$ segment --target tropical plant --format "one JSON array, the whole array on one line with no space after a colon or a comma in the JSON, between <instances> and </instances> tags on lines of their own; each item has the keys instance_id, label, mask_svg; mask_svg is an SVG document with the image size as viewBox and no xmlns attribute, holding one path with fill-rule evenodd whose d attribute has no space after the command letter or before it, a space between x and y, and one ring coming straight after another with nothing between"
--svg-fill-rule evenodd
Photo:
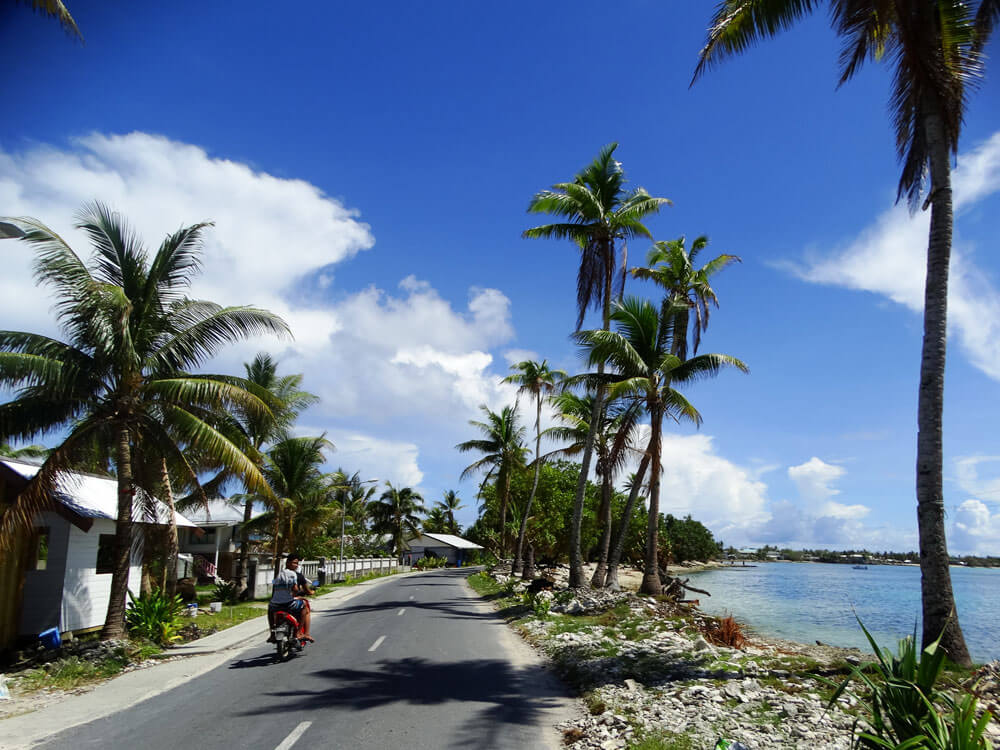
<instances>
[{"instance_id":1,"label":"tropical plant","mask_svg":"<svg viewBox=\"0 0 1000 750\"><path fill-rule=\"evenodd\" d=\"M14 0L23 4L30 4L33 10L58 21L65 31L69 34L78 38L82 43L83 37L75 21L69 11L61 0Z\"/></svg>"},{"instance_id":2,"label":"tropical plant","mask_svg":"<svg viewBox=\"0 0 1000 750\"><path fill-rule=\"evenodd\" d=\"M540 363L532 360L525 360L510 367L517 372L506 377L503 382L516 384L518 388L518 395L529 393L536 402L536 417L535 424L536 438L533 486L521 519L512 567L512 575L517 575L521 572L526 530L537 488L542 459L540 452L541 434L541 412L543 395L552 393L559 381L567 377L565 371L549 368L547 361L543 359Z\"/></svg>"},{"instance_id":3,"label":"tropical plant","mask_svg":"<svg viewBox=\"0 0 1000 750\"><path fill-rule=\"evenodd\" d=\"M484 405L480 407L487 417L485 422L470 420L469 424L484 434L482 439L466 441L457 445L456 449L462 452L477 451L483 453L483 457L466 467L460 475L463 479L479 471L486 471L485 483L495 473L500 503L500 544L501 554L506 554L506 521L512 474L524 466L524 458L527 451L523 444L525 429L517 424L517 405L504 407L498 414Z\"/></svg>"},{"instance_id":4,"label":"tropical plant","mask_svg":"<svg viewBox=\"0 0 1000 750\"><path fill-rule=\"evenodd\" d=\"M957 153L968 88L983 74L983 49L1000 17L1000 0L981 0L978 5L964 0L828 0L834 28L842 40L840 85L852 79L867 60L889 60L894 66L894 80L890 103L902 171L897 192L897 201L905 195L914 210L926 193L922 209L931 208L924 302L924 329L918 390L916 488L921 570L923 645L931 644L943 630L942 646L956 663L971 664L955 609L945 531L942 466L944 377L946 353L948 281L953 224L950 156ZM821 3L765 0L725 0L718 5L694 75L694 81L717 61L746 49L762 37L773 36L818 7Z\"/></svg>"},{"instance_id":5,"label":"tropical plant","mask_svg":"<svg viewBox=\"0 0 1000 750\"><path fill-rule=\"evenodd\" d=\"M711 277L732 263L742 261L737 255L724 254L716 257L700 268L695 268L694 264L698 254L708 246L708 238L703 235L695 239L689 252L685 247L686 237L682 236L676 240L656 242L647 254L647 267L633 268L631 274L637 278L651 280L665 290L664 306L676 302L683 302L687 309L677 309L673 332L673 353L685 360L688 355L688 331L690 319L692 353L697 354L702 333L707 329L710 311L709 302L718 307L718 299L710 283Z\"/></svg>"},{"instance_id":6,"label":"tropical plant","mask_svg":"<svg viewBox=\"0 0 1000 750\"><path fill-rule=\"evenodd\" d=\"M564 424L546 429L546 436L566 444L561 448L553 451L548 456L576 456L582 452L589 436L594 435L594 446L597 456L595 472L601 479L601 499L596 518L602 529L598 546L598 561L590 583L595 587L604 587L612 532L612 515L611 500L615 476L623 466L631 448L635 430L642 412L641 405L633 400L604 400L597 429L593 430L590 424L595 396L591 394L581 396L570 391L565 391L552 398L557 418Z\"/></svg>"},{"instance_id":7,"label":"tropical plant","mask_svg":"<svg viewBox=\"0 0 1000 750\"><path fill-rule=\"evenodd\" d=\"M991 717L989 712L979 713L974 695L956 698L939 688L939 681L945 666L946 652L940 647L941 635L918 654L916 626L913 635L899 641L897 655L879 645L858 617L858 622L876 657L876 661L853 667L849 676L838 685L826 679L820 678L834 690L829 702L831 708L855 681L865 689L854 697L864 708L871 731L862 731L857 734L857 745L864 748L911 748L918 750L985 750L991 746L983 735ZM946 709L940 712L937 706L940 701Z\"/></svg>"},{"instance_id":8,"label":"tropical plant","mask_svg":"<svg viewBox=\"0 0 1000 750\"><path fill-rule=\"evenodd\" d=\"M663 332L664 327L670 330L679 304L659 312L649 301L628 298L616 303L612 318L618 330L613 332L600 330L578 332L574 337L584 350L590 365L604 362L611 366L608 390L610 398L640 398L650 418L650 440L647 450L652 468L650 487L644 575L640 591L649 594L662 593L657 560L662 431L664 417L685 418L700 425L701 415L674 387L673 383L684 383L715 375L724 367L734 367L747 373L746 365L732 356L719 354L705 354L683 360L671 353L671 337Z\"/></svg>"},{"instance_id":9,"label":"tropical plant","mask_svg":"<svg viewBox=\"0 0 1000 750\"><path fill-rule=\"evenodd\" d=\"M228 604L236 604L239 600L241 589L236 581L219 580L217 583L213 592L213 601L219 601Z\"/></svg>"},{"instance_id":10,"label":"tropical plant","mask_svg":"<svg viewBox=\"0 0 1000 750\"><path fill-rule=\"evenodd\" d=\"M428 512L421 525L424 532L435 533L448 533L448 523L445 511L440 505L434 505Z\"/></svg>"},{"instance_id":11,"label":"tropical plant","mask_svg":"<svg viewBox=\"0 0 1000 750\"><path fill-rule=\"evenodd\" d=\"M574 177L572 182L557 183L552 189L536 193L527 210L532 213L544 213L563 218L562 222L535 227L524 231L523 237L569 239L579 248L581 255L577 284L577 332L581 328L587 309L593 307L601 310L604 331L609 329L618 244L622 243L623 253L627 253L627 240L634 237L652 237L649 231L641 222L645 217L658 212L662 206L670 204L669 199L652 197L642 187L626 192L623 166L613 158L618 143L612 143L601 150L597 158ZM586 484L592 456L593 435L586 442L582 456L571 526L569 586L574 588L585 586L580 538ZM596 429L604 395L602 386L598 386L590 424ZM622 273L618 297L622 293L625 277ZM599 372L603 374L603 364L598 364Z\"/></svg>"},{"instance_id":12,"label":"tropical plant","mask_svg":"<svg viewBox=\"0 0 1000 750\"><path fill-rule=\"evenodd\" d=\"M251 363L244 363L246 381L254 388L254 392L268 403L270 411L265 413L243 410L238 410L233 416L233 425L245 437L263 466L262 452L269 446L283 439L301 412L319 400L317 396L301 389L303 374L278 376L278 362L266 353L258 353ZM249 552L249 524L253 515L254 500L262 501L251 492L238 496L242 499L244 515L240 531L240 548L236 566L236 582L241 590L246 587L246 575ZM222 482L227 477L218 477Z\"/></svg>"},{"instance_id":13,"label":"tropical plant","mask_svg":"<svg viewBox=\"0 0 1000 750\"><path fill-rule=\"evenodd\" d=\"M372 504L372 514L374 521L374 532L391 535L393 551L397 555L401 554L406 535L417 536L420 532L420 521L418 516L426 512L421 495L409 487L396 488L387 480L385 492Z\"/></svg>"},{"instance_id":14,"label":"tropical plant","mask_svg":"<svg viewBox=\"0 0 1000 750\"><path fill-rule=\"evenodd\" d=\"M130 603L125 614L126 627L131 634L144 638L163 646L180 639L178 618L184 605L180 595L173 595L161 590L154 589L136 598L132 591L127 591Z\"/></svg>"},{"instance_id":15,"label":"tropical plant","mask_svg":"<svg viewBox=\"0 0 1000 750\"><path fill-rule=\"evenodd\" d=\"M461 529L455 518L455 512L463 508L464 506L454 490L449 490L444 493L443 501L439 501L439 505L443 508L447 519L447 533L458 535Z\"/></svg>"},{"instance_id":16,"label":"tropical plant","mask_svg":"<svg viewBox=\"0 0 1000 750\"><path fill-rule=\"evenodd\" d=\"M94 244L94 257L90 267L56 234L34 218L11 219L25 234L23 240L38 248L34 264L36 280L55 289L56 313L68 343L40 335L8 331L0 332L0 386L17 389L16 398L0 406L0 440L25 440L53 429L68 427L68 434L50 453L35 476L0 519L0 544L7 544L16 532L29 529L35 514L50 508L59 479L98 443L112 447L118 486L116 534L108 609L102 637L108 639L122 636L134 517L134 498L151 514L157 485L143 486L143 477L134 477L133 462L167 458L197 484L197 472L184 455L188 451L208 456L255 489L267 492L267 484L255 465L227 435L213 426L215 413L236 407L266 413L268 407L236 378L202 374L186 374L209 359L225 344L262 333L288 334L286 323L270 313L251 307L225 307L186 297L186 291L200 264L201 236L208 223L185 227L166 237L152 258L124 220L101 203L92 203L79 213L77 225Z\"/></svg>"},{"instance_id":17,"label":"tropical plant","mask_svg":"<svg viewBox=\"0 0 1000 750\"><path fill-rule=\"evenodd\" d=\"M0 456L18 459L37 459L46 457L51 450L42 445L35 444L21 447L22 448L12 448L7 442L0 444Z\"/></svg>"}]
</instances>

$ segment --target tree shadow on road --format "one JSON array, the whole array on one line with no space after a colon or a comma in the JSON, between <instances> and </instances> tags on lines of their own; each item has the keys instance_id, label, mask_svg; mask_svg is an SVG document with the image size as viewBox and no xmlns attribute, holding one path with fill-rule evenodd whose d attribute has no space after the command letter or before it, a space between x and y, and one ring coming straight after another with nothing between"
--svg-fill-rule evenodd
<instances>
[{"instance_id":1,"label":"tree shadow on road","mask_svg":"<svg viewBox=\"0 0 1000 750\"><path fill-rule=\"evenodd\" d=\"M279 699L276 704L289 711L334 708L356 710L376 709L396 704L428 706L455 703L455 711L447 715L462 721L459 731L449 738L452 748L518 746L514 735L523 734L520 746L530 746L535 726L539 724L553 724L559 719L540 721L544 711L560 708L568 693L558 680L540 665L518 667L501 660L484 659L442 663L415 657L396 661L381 661L370 670L350 669L326 669L309 673L309 677L330 680L329 688L275 691L265 695ZM463 721L459 704L470 704L471 717Z\"/></svg>"}]
</instances>

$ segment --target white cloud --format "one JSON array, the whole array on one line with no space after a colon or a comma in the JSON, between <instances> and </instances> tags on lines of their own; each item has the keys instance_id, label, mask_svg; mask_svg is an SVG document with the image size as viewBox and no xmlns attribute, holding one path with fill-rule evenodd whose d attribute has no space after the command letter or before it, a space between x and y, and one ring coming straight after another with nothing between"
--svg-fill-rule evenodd
<instances>
[{"instance_id":1,"label":"white cloud","mask_svg":"<svg viewBox=\"0 0 1000 750\"><path fill-rule=\"evenodd\" d=\"M819 257L811 253L803 265L782 264L787 269L806 281L877 293L916 312L922 312L930 211L911 216L906 205L898 204L885 212L846 247L835 249ZM974 248L963 242L960 232L955 231L949 283L949 326L956 333L960 348L974 365L992 378L1000 380L1000 294L972 259ZM1000 190L1000 132L977 148L960 156L953 174L954 203L957 217L976 203Z\"/></svg>"},{"instance_id":2,"label":"white cloud","mask_svg":"<svg viewBox=\"0 0 1000 750\"><path fill-rule=\"evenodd\" d=\"M295 341L282 344L272 339L242 343L226 350L209 368L234 373L261 348L274 352L284 372L303 372L305 387L324 399L305 418L319 424L342 449L362 443L377 460L369 465L374 475L416 485L422 478L417 444L396 439L400 419L419 425L420 443L425 449L440 430L476 416L480 402L496 407L513 396L511 387L500 384L490 350L511 340L510 301L499 289L470 288L465 309L456 309L427 282L409 275L391 293L373 286L361 290L336 290L335 265L375 246L373 234L356 212L305 181L278 178L234 161L212 157L196 146L145 133L123 135L95 134L73 140L66 148L38 145L19 152L0 151L0 213L38 217L86 255L87 237L72 228L76 211L85 203L98 198L123 214L149 246L155 247L166 233L204 219L216 222L205 234L204 273L195 280L191 295L226 304L254 304L284 316L295 334ZM31 249L21 242L3 242L4 273L0 279L0 313L7 328L52 333L56 332L45 290L36 288L31 277ZM338 291L335 304L325 296Z\"/></svg>"},{"instance_id":3,"label":"white cloud","mask_svg":"<svg viewBox=\"0 0 1000 750\"><path fill-rule=\"evenodd\" d=\"M840 493L840 490L833 488L831 484L845 475L847 471L842 467L826 463L817 457L812 457L810 460L800 465L789 467L788 476L795 484L801 497L806 501L812 504L817 504L827 500L831 497Z\"/></svg>"},{"instance_id":4,"label":"white cloud","mask_svg":"<svg viewBox=\"0 0 1000 750\"><path fill-rule=\"evenodd\" d=\"M343 466L347 471L358 472L362 479L378 478L378 488L384 487L385 481L390 481L395 486L419 486L425 476L419 467L419 447L412 442L388 440L357 433L339 433L336 440L337 450L328 463L335 466Z\"/></svg>"},{"instance_id":5,"label":"white cloud","mask_svg":"<svg viewBox=\"0 0 1000 750\"><path fill-rule=\"evenodd\" d=\"M992 514L986 504L976 499L968 499L961 504L953 516L953 521L949 536L949 548L953 553L966 554L995 555L1000 545L1000 513Z\"/></svg>"}]
</instances>

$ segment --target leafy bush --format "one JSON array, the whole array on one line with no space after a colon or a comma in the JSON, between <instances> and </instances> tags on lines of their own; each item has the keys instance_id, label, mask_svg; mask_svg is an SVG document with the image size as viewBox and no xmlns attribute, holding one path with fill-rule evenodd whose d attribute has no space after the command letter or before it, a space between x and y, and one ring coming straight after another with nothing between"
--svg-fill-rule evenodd
<instances>
[{"instance_id":1,"label":"leafy bush","mask_svg":"<svg viewBox=\"0 0 1000 750\"><path fill-rule=\"evenodd\" d=\"M233 605L238 603L239 591L236 581L225 581L223 580L218 582L214 590L212 601L219 601L224 603Z\"/></svg>"},{"instance_id":2,"label":"leafy bush","mask_svg":"<svg viewBox=\"0 0 1000 750\"><path fill-rule=\"evenodd\" d=\"M553 595L553 601L558 604L564 605L569 603L576 596L572 589L567 588L556 591Z\"/></svg>"},{"instance_id":3,"label":"leafy bush","mask_svg":"<svg viewBox=\"0 0 1000 750\"><path fill-rule=\"evenodd\" d=\"M426 570L444 567L446 564L446 558L442 557L428 557L426 556L419 559L414 563L414 567L420 570Z\"/></svg>"},{"instance_id":4,"label":"leafy bush","mask_svg":"<svg viewBox=\"0 0 1000 750\"><path fill-rule=\"evenodd\" d=\"M855 679L867 689L865 694L855 696L864 708L872 731L857 733L856 748L905 748L915 750L985 750L990 747L983 734L991 716L989 712L979 713L976 698L968 693L957 699L939 689L937 682L944 668L945 652L939 648L941 636L917 654L915 627L913 636L900 640L897 655L879 647L859 618L859 623L876 656L876 662L853 668L851 674L838 686L827 680L823 681L836 689L830 700L831 707Z\"/></svg>"},{"instance_id":5,"label":"leafy bush","mask_svg":"<svg viewBox=\"0 0 1000 750\"><path fill-rule=\"evenodd\" d=\"M128 592L130 602L125 616L127 629L133 634L159 644L164 645L181 639L179 617L183 604L180 595L169 596L158 590L153 590L136 598L132 592Z\"/></svg>"},{"instance_id":6,"label":"leafy bush","mask_svg":"<svg viewBox=\"0 0 1000 750\"><path fill-rule=\"evenodd\" d=\"M522 596L522 603L533 611L534 615L542 619L548 618L552 601L552 597L546 592L540 592L536 595L529 592L525 592Z\"/></svg>"}]
</instances>

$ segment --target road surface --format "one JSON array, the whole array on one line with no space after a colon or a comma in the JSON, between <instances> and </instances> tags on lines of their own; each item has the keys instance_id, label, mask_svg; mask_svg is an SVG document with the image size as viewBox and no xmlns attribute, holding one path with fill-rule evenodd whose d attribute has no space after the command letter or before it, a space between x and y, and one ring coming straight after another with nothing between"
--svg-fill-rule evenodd
<instances>
[{"instance_id":1,"label":"road surface","mask_svg":"<svg viewBox=\"0 0 1000 750\"><path fill-rule=\"evenodd\" d=\"M318 642L285 663L276 663L271 647L263 643L243 650L220 666L154 698L45 739L42 746L56 750L132 747L148 750L230 750L234 747L271 750L321 747L384 750L423 748L539 748L559 746L553 726L571 711L567 692L466 583L467 570L457 569L398 576L370 588L331 609L314 611L312 631Z\"/></svg>"}]
</instances>

